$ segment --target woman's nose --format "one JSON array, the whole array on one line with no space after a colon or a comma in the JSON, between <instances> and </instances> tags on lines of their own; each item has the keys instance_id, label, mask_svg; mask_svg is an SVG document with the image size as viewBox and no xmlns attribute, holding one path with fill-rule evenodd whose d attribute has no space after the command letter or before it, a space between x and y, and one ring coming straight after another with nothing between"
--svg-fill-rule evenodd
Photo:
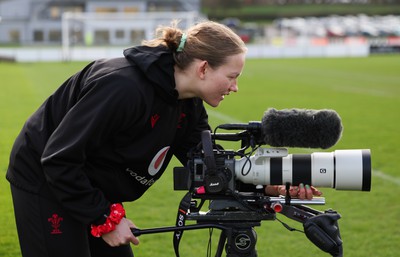
<instances>
[{"instance_id":1,"label":"woman's nose","mask_svg":"<svg viewBox=\"0 0 400 257\"><path fill-rule=\"evenodd\" d=\"M229 90L233 92L237 92L238 90L238 86L236 82L234 83L233 83L229 89Z\"/></svg>"}]
</instances>

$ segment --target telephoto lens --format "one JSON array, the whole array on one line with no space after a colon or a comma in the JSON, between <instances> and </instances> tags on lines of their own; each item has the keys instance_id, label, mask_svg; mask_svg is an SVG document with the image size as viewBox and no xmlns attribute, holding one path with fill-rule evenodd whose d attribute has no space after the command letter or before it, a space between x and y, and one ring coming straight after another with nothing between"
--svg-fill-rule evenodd
<instances>
[{"instance_id":1,"label":"telephoto lens","mask_svg":"<svg viewBox=\"0 0 400 257\"><path fill-rule=\"evenodd\" d=\"M288 183L293 185L306 184L318 187L325 187L341 190L371 191L371 154L369 149L358 149L354 150L337 150L333 152L317 152L310 154L292 154L282 157L271 157L267 155L260 154L256 154L250 157L245 157L235 161L235 171L236 179L246 184L263 185L282 185Z\"/></svg>"}]
</instances>

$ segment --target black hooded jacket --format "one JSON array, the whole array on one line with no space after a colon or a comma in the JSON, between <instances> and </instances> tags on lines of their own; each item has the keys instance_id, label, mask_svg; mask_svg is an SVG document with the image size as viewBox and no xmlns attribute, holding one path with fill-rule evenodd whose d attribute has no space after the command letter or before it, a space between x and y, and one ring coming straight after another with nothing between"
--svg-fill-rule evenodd
<instances>
[{"instance_id":1,"label":"black hooded jacket","mask_svg":"<svg viewBox=\"0 0 400 257\"><path fill-rule=\"evenodd\" d=\"M201 130L209 129L206 112L201 100L197 98L178 100L178 93L175 89L174 70L174 62L172 54L165 46L151 47L140 46L124 50L125 57L95 61L63 83L26 122L12 149L9 167L6 175L11 184L24 190L58 200L75 218L88 225L108 211L110 203L132 201L140 197L162 175L173 154L183 163L186 163L186 152L199 142Z\"/></svg>"}]
</instances>

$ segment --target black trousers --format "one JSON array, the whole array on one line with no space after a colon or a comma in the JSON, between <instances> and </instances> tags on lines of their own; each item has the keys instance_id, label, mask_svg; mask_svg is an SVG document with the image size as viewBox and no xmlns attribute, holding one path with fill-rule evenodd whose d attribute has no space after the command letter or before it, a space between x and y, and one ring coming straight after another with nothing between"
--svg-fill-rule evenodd
<instances>
[{"instance_id":1,"label":"black trousers","mask_svg":"<svg viewBox=\"0 0 400 257\"><path fill-rule=\"evenodd\" d=\"M25 257L112 257L133 257L133 253L130 245L126 245L118 247L111 247L100 238L96 238L91 235L89 231L89 227L72 218L58 203L50 198L30 193L22 190L14 186L11 186L15 216L22 256Z\"/></svg>"}]
</instances>

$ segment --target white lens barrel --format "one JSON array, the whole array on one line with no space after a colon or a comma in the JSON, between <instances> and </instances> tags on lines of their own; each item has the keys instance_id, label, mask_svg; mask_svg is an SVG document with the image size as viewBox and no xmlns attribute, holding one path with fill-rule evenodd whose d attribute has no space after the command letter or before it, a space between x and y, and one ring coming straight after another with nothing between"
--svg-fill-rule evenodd
<instances>
[{"instance_id":1,"label":"white lens barrel","mask_svg":"<svg viewBox=\"0 0 400 257\"><path fill-rule=\"evenodd\" d=\"M335 172L336 176L335 181L335 188L339 190L349 190L370 191L371 183L371 167L370 150L335 150Z\"/></svg>"},{"instance_id":2,"label":"white lens barrel","mask_svg":"<svg viewBox=\"0 0 400 257\"><path fill-rule=\"evenodd\" d=\"M311 154L312 158L312 185L317 185L320 187L335 188L335 181L334 179L335 175L334 153L330 152L319 152Z\"/></svg>"},{"instance_id":3,"label":"white lens barrel","mask_svg":"<svg viewBox=\"0 0 400 257\"><path fill-rule=\"evenodd\" d=\"M302 183L320 187L335 188L339 190L347 190L370 191L371 185L371 163L370 150L365 149L363 150L337 150L333 152L318 152L310 154L290 154L285 157L253 156L249 158L242 158L235 161L235 174L238 180L248 184L261 185L283 185L289 182L294 185Z\"/></svg>"}]
</instances>

